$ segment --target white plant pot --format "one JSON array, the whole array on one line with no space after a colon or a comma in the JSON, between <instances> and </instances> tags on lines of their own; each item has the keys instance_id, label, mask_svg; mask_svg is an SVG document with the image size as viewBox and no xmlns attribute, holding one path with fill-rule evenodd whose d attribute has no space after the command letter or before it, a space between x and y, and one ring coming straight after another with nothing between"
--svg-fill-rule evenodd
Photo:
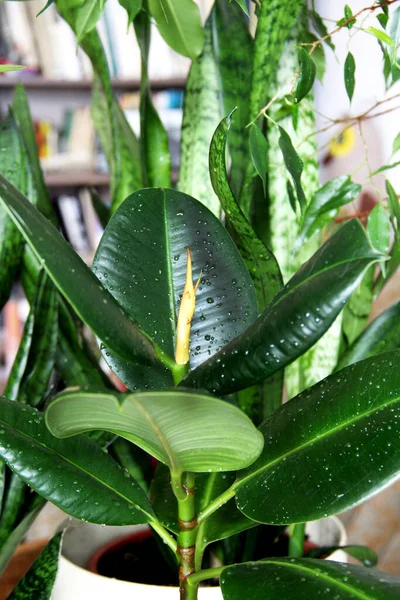
<instances>
[{"instance_id":1,"label":"white plant pot","mask_svg":"<svg viewBox=\"0 0 400 600\"><path fill-rule=\"evenodd\" d=\"M139 584L108 578L88 571L84 568L96 550L104 545L125 535L144 528L146 526L128 527L106 527L72 521L72 525L67 529L64 535L62 552L56 581L51 600L179 600L179 592L177 588ZM345 545L347 541L346 533L342 524L335 516L306 524L310 541L318 545L332 546ZM222 596L219 586L199 589L199 600L222 600ZM329 556L329 560L346 562L346 554L342 551L337 551Z\"/></svg>"}]
</instances>

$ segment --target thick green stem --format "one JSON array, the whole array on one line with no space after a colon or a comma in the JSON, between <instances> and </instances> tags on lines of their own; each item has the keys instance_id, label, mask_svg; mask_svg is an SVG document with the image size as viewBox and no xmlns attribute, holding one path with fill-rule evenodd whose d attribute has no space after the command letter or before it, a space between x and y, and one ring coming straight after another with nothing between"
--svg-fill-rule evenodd
<instances>
[{"instance_id":1,"label":"thick green stem","mask_svg":"<svg viewBox=\"0 0 400 600\"><path fill-rule=\"evenodd\" d=\"M177 496L178 504L178 517L180 532L179 531L177 553L179 565L180 600L197 600L197 584L192 585L188 584L188 578L195 570L195 545L197 529L197 520L195 506L195 500L194 473L184 473L182 477L182 488L185 494L184 498Z\"/></svg>"},{"instance_id":2,"label":"thick green stem","mask_svg":"<svg viewBox=\"0 0 400 600\"><path fill-rule=\"evenodd\" d=\"M289 537L290 535L289 544L289 556L298 558L303 556L304 550L305 531L306 523L299 523L290 526L289 531Z\"/></svg>"}]
</instances>

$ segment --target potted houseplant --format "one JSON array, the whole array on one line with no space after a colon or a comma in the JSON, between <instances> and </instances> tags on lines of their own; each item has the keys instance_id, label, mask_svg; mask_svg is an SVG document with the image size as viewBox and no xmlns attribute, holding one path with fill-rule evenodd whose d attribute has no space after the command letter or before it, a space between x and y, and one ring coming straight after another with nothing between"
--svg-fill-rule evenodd
<instances>
[{"instance_id":1,"label":"potted houseplant","mask_svg":"<svg viewBox=\"0 0 400 600\"><path fill-rule=\"evenodd\" d=\"M388 485L398 474L399 355L395 330L399 308L395 304L350 344L337 325L347 303L383 284L383 276L393 274L398 262L398 198L388 182L389 214L380 204L368 218L367 232L357 219L343 223L322 243L321 230L343 204L355 198L360 189L346 176L319 188L310 175L302 185L301 175L315 172L315 161L301 162L288 131L292 122L309 125L300 100L310 95L316 69L308 51L322 43L316 38L293 54L293 39L303 40L305 21L303 2L264 2L260 5L256 35L253 42L239 6L218 0L204 29L192 2L182 2L181 18L169 3L126 3L142 51L141 138L139 145L114 98L95 24L103 3L58 0L55 4L92 60L96 78L93 112L110 165L112 184L111 211L91 271L51 223L56 222L39 167L23 90L18 88L10 115L2 130L2 151L9 162L0 179L0 197L4 227L4 300L18 267L32 308L4 397L0 401L0 456L7 466L7 497L12 505L10 477L19 491L19 510L26 510L26 520L10 533L12 548L46 498L80 521L113 526L148 524L165 546L154 565L172 563L182 599L196 599L201 582L219 580L223 598L301 598L334 592L338 597L397 598L399 580L375 571L304 557L305 523L341 512ZM186 96L179 191L171 189L167 137L151 101L147 72L150 12L169 44L194 59ZM296 272L283 274L266 242L277 243L268 227L267 183L272 201L277 185L266 158L278 149L285 169L281 187L294 241L289 250ZM278 56L283 51L295 79L292 92L276 104L266 140L262 108L276 85L276 62L265 61L265 54ZM48 546L35 569L22 583L20 588L51 597L60 539L58 535ZM116 393L80 334L80 321L97 337L103 357L129 391ZM306 365L318 360L317 342L326 334L333 348L330 370L334 370L341 349L337 372L316 383ZM263 542L276 540L289 525L288 557L270 553ZM286 380L292 399L281 407L284 368L296 364ZM54 364L63 382L47 393ZM222 99L222 114L209 118L216 98ZM370 563L367 549L347 549ZM356 17L347 13L338 28L352 25ZM390 218L395 236L388 261ZM227 173L225 157L228 141L232 173ZM26 508L27 486L36 492ZM242 62L244 44L253 50ZM228 53L234 34L240 42ZM220 221L221 206L230 231ZM385 16L386 5L373 7ZM347 66L347 85L353 81ZM149 457L158 460L156 471ZM320 29L324 24L312 13Z\"/></svg>"}]
</instances>

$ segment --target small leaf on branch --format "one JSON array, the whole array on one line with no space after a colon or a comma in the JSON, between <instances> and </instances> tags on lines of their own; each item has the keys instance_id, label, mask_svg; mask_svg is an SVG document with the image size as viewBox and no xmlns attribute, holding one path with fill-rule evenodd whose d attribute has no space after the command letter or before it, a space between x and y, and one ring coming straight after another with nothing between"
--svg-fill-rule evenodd
<instances>
[{"instance_id":1,"label":"small leaf on branch","mask_svg":"<svg viewBox=\"0 0 400 600\"><path fill-rule=\"evenodd\" d=\"M350 101L351 102L354 93L355 83L355 75L356 65L354 57L352 53L348 52L345 62L344 67L344 78L346 91Z\"/></svg>"},{"instance_id":2,"label":"small leaf on branch","mask_svg":"<svg viewBox=\"0 0 400 600\"><path fill-rule=\"evenodd\" d=\"M310 56L307 51L301 48L299 54L300 72L295 92L295 98L296 102L300 102L309 92L312 88L315 79L316 73L316 65Z\"/></svg>"},{"instance_id":3,"label":"small leaf on branch","mask_svg":"<svg viewBox=\"0 0 400 600\"><path fill-rule=\"evenodd\" d=\"M314 10L311 11L311 18L313 26L316 31L321 38L323 38L328 35L328 30L324 22L319 14ZM336 48L330 36L323 41L333 50Z\"/></svg>"},{"instance_id":4,"label":"small leaf on branch","mask_svg":"<svg viewBox=\"0 0 400 600\"><path fill-rule=\"evenodd\" d=\"M303 169L303 163L296 151L293 145L290 137L286 130L279 126L280 134L279 145L281 149L286 167L292 177L296 189L297 199L300 205L301 211L303 213L306 207L307 203L301 182L301 176Z\"/></svg>"},{"instance_id":5,"label":"small leaf on branch","mask_svg":"<svg viewBox=\"0 0 400 600\"><path fill-rule=\"evenodd\" d=\"M375 36L378 40L387 44L392 47L394 47L394 43L390 36L385 32L371 26L365 30Z\"/></svg>"}]
</instances>

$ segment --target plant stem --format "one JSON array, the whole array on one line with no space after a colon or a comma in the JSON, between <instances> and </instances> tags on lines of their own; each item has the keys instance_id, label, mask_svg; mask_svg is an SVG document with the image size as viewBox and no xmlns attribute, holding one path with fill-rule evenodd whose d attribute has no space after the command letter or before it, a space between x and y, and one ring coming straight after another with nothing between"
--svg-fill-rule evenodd
<instances>
[{"instance_id":1,"label":"plant stem","mask_svg":"<svg viewBox=\"0 0 400 600\"><path fill-rule=\"evenodd\" d=\"M178 502L178 518L180 530L178 538L178 542L177 553L179 565L180 600L197 600L197 584L192 585L188 584L188 578L195 570L195 566L194 562L195 556L195 544L197 529L197 521L195 509L194 484L194 473L183 473L182 480L182 487L185 493L184 499L177 498Z\"/></svg>"},{"instance_id":2,"label":"plant stem","mask_svg":"<svg viewBox=\"0 0 400 600\"><path fill-rule=\"evenodd\" d=\"M299 523L290 526L289 531L289 537L290 535L289 544L289 556L294 557L302 557L304 552L305 529L306 523Z\"/></svg>"},{"instance_id":3,"label":"plant stem","mask_svg":"<svg viewBox=\"0 0 400 600\"><path fill-rule=\"evenodd\" d=\"M207 569L191 574L188 578L188 582L190 586L196 585L200 582L209 579L215 579L219 578L222 572L225 567L220 567L214 568Z\"/></svg>"},{"instance_id":4,"label":"plant stem","mask_svg":"<svg viewBox=\"0 0 400 600\"><path fill-rule=\"evenodd\" d=\"M159 522L155 521L150 523L150 525L153 529L162 539L170 548L175 554L177 551L177 543L176 541L169 533Z\"/></svg>"}]
</instances>

